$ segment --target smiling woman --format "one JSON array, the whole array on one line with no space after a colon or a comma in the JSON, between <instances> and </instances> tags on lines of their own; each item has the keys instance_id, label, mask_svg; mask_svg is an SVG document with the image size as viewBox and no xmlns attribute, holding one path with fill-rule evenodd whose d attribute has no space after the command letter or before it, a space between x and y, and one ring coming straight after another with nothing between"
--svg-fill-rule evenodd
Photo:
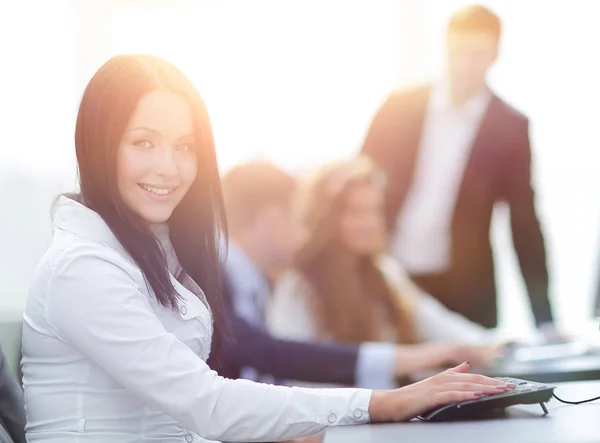
<instances>
[{"instance_id":1,"label":"smiling woman","mask_svg":"<svg viewBox=\"0 0 600 443\"><path fill-rule=\"evenodd\" d=\"M143 218L152 223L162 223L166 221L183 198L196 178L197 170L197 155L194 149L193 121L191 111L187 102L181 96L165 90L156 90L145 95L140 100L119 145L117 157L117 180L119 191L127 205ZM165 116L164 109L169 109L169 113Z\"/></svg>"},{"instance_id":2,"label":"smiling woman","mask_svg":"<svg viewBox=\"0 0 600 443\"><path fill-rule=\"evenodd\" d=\"M177 68L157 57L124 55L112 58L94 76L86 88L78 114L75 138L82 201L91 209L100 214L143 271L159 302L166 306L176 306L177 295L170 284L162 253L147 225L169 221L178 256L192 278L202 282L215 315L215 340L219 343L221 324L219 285L216 269L207 269L206 263L212 263L217 250L213 240L222 232L223 216L219 175L208 114L201 98L192 84Z\"/></svg>"},{"instance_id":3,"label":"smiling woman","mask_svg":"<svg viewBox=\"0 0 600 443\"><path fill-rule=\"evenodd\" d=\"M55 235L33 278L24 316L22 366L27 412L27 440L40 443L157 441L162 443L197 442L222 439L228 441L277 441L314 434L329 426L388 420L404 420L441 404L511 389L497 380L467 373L467 363L405 390L375 392L359 389L296 389L221 378L206 363L212 349L218 351L223 333L218 245L225 228L220 180L208 115L198 92L178 69L161 59L149 56L116 56L101 67L87 86L79 110L75 136L81 195L61 198L55 214Z\"/></svg>"}]
</instances>

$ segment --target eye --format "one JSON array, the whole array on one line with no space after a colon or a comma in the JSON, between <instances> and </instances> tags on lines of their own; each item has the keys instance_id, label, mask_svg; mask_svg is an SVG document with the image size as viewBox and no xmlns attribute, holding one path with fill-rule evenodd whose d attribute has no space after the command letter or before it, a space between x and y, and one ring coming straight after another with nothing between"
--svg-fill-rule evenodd
<instances>
[{"instance_id":1,"label":"eye","mask_svg":"<svg viewBox=\"0 0 600 443\"><path fill-rule=\"evenodd\" d=\"M150 141L143 139L139 140L137 140L133 142L133 145L139 148L144 149L149 149L153 148L153 144Z\"/></svg>"},{"instance_id":2,"label":"eye","mask_svg":"<svg viewBox=\"0 0 600 443\"><path fill-rule=\"evenodd\" d=\"M190 143L184 143L177 145L175 148L176 151L187 152L192 150L192 144Z\"/></svg>"}]
</instances>

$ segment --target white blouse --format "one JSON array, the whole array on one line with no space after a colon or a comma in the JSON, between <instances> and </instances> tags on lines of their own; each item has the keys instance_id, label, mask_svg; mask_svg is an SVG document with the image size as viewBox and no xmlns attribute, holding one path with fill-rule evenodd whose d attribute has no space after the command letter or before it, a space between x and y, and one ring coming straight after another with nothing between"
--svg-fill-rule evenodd
<instances>
[{"instance_id":1,"label":"white blouse","mask_svg":"<svg viewBox=\"0 0 600 443\"><path fill-rule=\"evenodd\" d=\"M369 419L368 408L372 391L356 389L336 389L320 390L278 387L241 380L228 380L217 375L205 363L210 351L212 324L210 311L202 300L171 276L171 280L181 298L178 310L168 309L157 303L141 272L98 214L73 200L63 197L55 213L55 233L52 243L35 273L24 314L22 369L27 411L27 437L29 442L98 442L158 442L162 443L203 442L208 440L257 441L290 439L320 431L327 426L366 423ZM174 257L170 243L162 247Z\"/></svg>"},{"instance_id":2,"label":"white blouse","mask_svg":"<svg viewBox=\"0 0 600 443\"><path fill-rule=\"evenodd\" d=\"M417 337L418 341L449 341L475 344L488 342L494 337L492 332L456 313L449 310L438 301L416 286L394 258L390 256L383 256L379 261L378 265L389 284L397 289L399 294L407 298L414 314ZM270 331L276 336L287 339L311 341L320 339L315 321L310 306L310 289L306 281L296 272L288 272L282 276L276 287L272 301L269 308L268 323Z\"/></svg>"}]
</instances>

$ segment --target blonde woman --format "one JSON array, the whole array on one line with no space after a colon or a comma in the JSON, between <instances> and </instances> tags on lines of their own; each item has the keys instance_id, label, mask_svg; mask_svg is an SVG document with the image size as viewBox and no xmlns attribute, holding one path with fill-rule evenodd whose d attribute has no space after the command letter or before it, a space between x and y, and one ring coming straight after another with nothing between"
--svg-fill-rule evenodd
<instances>
[{"instance_id":1,"label":"blonde woman","mask_svg":"<svg viewBox=\"0 0 600 443\"><path fill-rule=\"evenodd\" d=\"M406 344L406 375L419 370L441 367L446 364L466 360L477 363L488 363L500 348L490 344L491 333L482 327L449 310L413 284L399 264L385 252L385 237L383 203L385 180L370 160L362 157L324 167L307 186L302 204L306 236L296 258L294 270L283 275L278 283L269 313L269 327L274 334L284 338L299 340L329 340L342 342L391 341Z\"/></svg>"}]
</instances>

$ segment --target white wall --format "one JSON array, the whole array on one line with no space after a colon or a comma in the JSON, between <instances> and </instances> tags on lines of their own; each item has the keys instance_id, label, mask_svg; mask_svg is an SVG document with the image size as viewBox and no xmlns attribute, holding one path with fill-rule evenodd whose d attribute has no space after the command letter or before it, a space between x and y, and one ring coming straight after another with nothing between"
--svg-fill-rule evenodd
<instances>
[{"instance_id":1,"label":"white wall","mask_svg":"<svg viewBox=\"0 0 600 443\"><path fill-rule=\"evenodd\" d=\"M45 1L21 0L17 2L0 2L0 40L2 44L2 68L0 72L0 117L2 121L2 138L0 148L0 310L22 306L29 279L40 256L46 247L50 230L50 207L52 196L74 184L73 134L76 106L74 41L75 35L72 23L72 2L64 0Z\"/></svg>"}]
</instances>

